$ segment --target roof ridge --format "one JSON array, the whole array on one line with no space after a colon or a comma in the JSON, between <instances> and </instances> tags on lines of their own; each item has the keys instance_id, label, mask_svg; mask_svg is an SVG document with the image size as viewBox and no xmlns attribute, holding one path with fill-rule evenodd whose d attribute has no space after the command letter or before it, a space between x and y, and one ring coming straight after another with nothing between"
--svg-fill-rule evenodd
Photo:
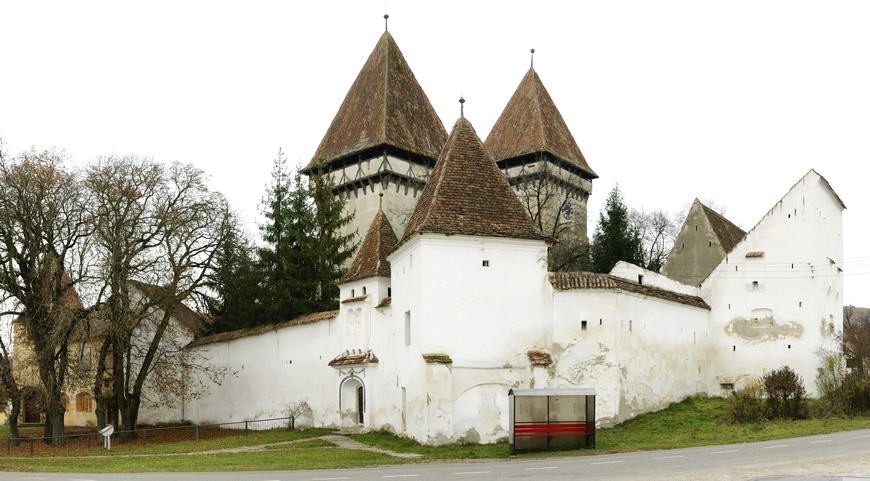
<instances>
[{"instance_id":1,"label":"roof ridge","mask_svg":"<svg viewBox=\"0 0 870 481\"><path fill-rule=\"evenodd\" d=\"M539 87L539 78L536 71L531 67L529 72L532 76L533 100L535 104L538 114L535 118L539 124L538 127L540 131L540 140L541 144L539 148L544 151L548 143L548 139L547 132L544 125L543 118L543 114L540 97L541 93Z\"/></svg>"},{"instance_id":2,"label":"roof ridge","mask_svg":"<svg viewBox=\"0 0 870 481\"><path fill-rule=\"evenodd\" d=\"M383 117L382 126L382 134L383 138L387 138L387 119L388 105L390 100L389 91L390 56L391 52L391 42L388 40L393 40L388 31L385 31L382 36L387 38L384 67L384 99L382 113Z\"/></svg>"}]
</instances>

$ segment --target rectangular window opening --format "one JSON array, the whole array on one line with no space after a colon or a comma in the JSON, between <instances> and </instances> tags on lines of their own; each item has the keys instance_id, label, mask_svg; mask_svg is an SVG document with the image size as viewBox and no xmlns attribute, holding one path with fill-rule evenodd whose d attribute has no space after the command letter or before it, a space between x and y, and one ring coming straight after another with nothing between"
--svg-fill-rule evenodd
<instances>
[{"instance_id":1,"label":"rectangular window opening","mask_svg":"<svg viewBox=\"0 0 870 481\"><path fill-rule=\"evenodd\" d=\"M587 329L587 322L588 321L585 320L581 321L581 329L582 331L586 331Z\"/></svg>"},{"instance_id":2,"label":"rectangular window opening","mask_svg":"<svg viewBox=\"0 0 870 481\"><path fill-rule=\"evenodd\" d=\"M387 296L390 297L391 297L391 287L388 286L387 289Z\"/></svg>"},{"instance_id":3,"label":"rectangular window opening","mask_svg":"<svg viewBox=\"0 0 870 481\"><path fill-rule=\"evenodd\" d=\"M490 265L490 261L488 260L483 260L482 263L482 267L489 267Z\"/></svg>"},{"instance_id":4,"label":"rectangular window opening","mask_svg":"<svg viewBox=\"0 0 870 481\"><path fill-rule=\"evenodd\" d=\"M643 285L644 276L640 274L638 276L638 284Z\"/></svg>"},{"instance_id":5,"label":"rectangular window opening","mask_svg":"<svg viewBox=\"0 0 870 481\"><path fill-rule=\"evenodd\" d=\"M362 295L366 295L367 294L367 290L365 286L363 286L362 289Z\"/></svg>"},{"instance_id":6,"label":"rectangular window opening","mask_svg":"<svg viewBox=\"0 0 870 481\"><path fill-rule=\"evenodd\" d=\"M406 347L411 345L411 311L406 311L404 317L404 341Z\"/></svg>"}]
</instances>

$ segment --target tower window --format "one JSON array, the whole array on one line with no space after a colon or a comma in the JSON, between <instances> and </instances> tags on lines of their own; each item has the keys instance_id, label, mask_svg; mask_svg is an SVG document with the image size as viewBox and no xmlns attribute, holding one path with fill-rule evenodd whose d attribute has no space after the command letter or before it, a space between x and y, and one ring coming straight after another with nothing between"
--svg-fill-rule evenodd
<instances>
[{"instance_id":1,"label":"tower window","mask_svg":"<svg viewBox=\"0 0 870 481\"><path fill-rule=\"evenodd\" d=\"M587 322L588 321L585 320L581 321L581 329L582 331L586 331L587 329Z\"/></svg>"},{"instance_id":2,"label":"tower window","mask_svg":"<svg viewBox=\"0 0 870 481\"><path fill-rule=\"evenodd\" d=\"M482 262L482 266L485 267L489 267L490 265L490 261L488 260L483 260Z\"/></svg>"}]
</instances>

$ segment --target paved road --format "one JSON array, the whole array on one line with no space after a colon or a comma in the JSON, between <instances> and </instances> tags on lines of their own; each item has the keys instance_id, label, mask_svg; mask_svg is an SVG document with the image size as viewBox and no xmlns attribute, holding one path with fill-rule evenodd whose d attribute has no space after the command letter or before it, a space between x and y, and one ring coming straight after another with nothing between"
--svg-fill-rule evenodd
<instances>
[{"instance_id":1,"label":"paved road","mask_svg":"<svg viewBox=\"0 0 870 481\"><path fill-rule=\"evenodd\" d=\"M665 480L669 481L744 480L764 476L790 474L806 476L817 474L845 476L870 475L870 429L764 442L621 454L482 462L413 464L397 466L336 470L211 473L155 473L102 475L77 473L73 474L0 473L0 481L86 481L379 481L488 481L509 479L554 481L591 479L600 480Z\"/></svg>"}]
</instances>

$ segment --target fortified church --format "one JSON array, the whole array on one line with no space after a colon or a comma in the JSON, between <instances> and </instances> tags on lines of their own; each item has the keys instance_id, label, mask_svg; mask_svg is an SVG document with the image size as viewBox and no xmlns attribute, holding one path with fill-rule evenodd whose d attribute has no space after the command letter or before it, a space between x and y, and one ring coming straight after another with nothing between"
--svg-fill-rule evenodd
<instances>
[{"instance_id":1,"label":"fortified church","mask_svg":"<svg viewBox=\"0 0 870 481\"><path fill-rule=\"evenodd\" d=\"M797 181L748 233L695 200L662 275L622 262L608 274L547 271L547 251L552 241L533 224L517 188L538 172L545 172L549 181L570 192L573 235L586 239L586 202L596 178L535 69L529 69L484 142L463 114L447 133L391 35L385 31L356 78L306 170L325 167L334 177L338 194L346 196L363 240L341 284L339 308L272 325L198 338L188 345L210 363L234 373L204 396L187 402L184 411L193 422L216 422L283 415L289 403L307 402L306 424L392 431L424 443L493 442L508 435L508 391L512 388L593 388L598 392L597 423L609 425L696 394L722 395L744 379L787 364L797 371L812 391L820 349L836 349L835 337L842 331L842 202L824 178L813 170Z\"/></svg>"}]
</instances>

